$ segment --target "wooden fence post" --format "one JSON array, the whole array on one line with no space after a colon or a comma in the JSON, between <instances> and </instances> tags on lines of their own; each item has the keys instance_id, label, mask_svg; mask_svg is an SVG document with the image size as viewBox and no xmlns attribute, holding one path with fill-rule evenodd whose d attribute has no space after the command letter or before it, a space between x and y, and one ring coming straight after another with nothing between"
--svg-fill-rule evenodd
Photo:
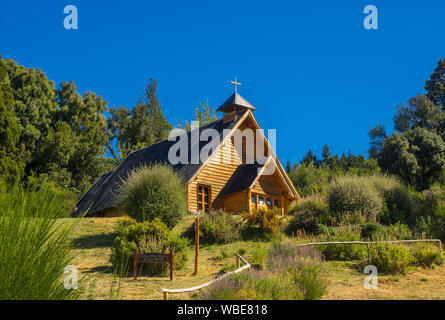
<instances>
[{"instance_id":1,"label":"wooden fence post","mask_svg":"<svg viewBox=\"0 0 445 320\"><path fill-rule=\"evenodd\" d=\"M199 256L199 216L196 220L195 227L195 275L198 275L199 267L199 260L198 262Z\"/></svg>"},{"instance_id":2,"label":"wooden fence post","mask_svg":"<svg viewBox=\"0 0 445 320\"><path fill-rule=\"evenodd\" d=\"M170 246L169 252L169 256L170 272L170 280L173 280L173 251L171 247Z\"/></svg>"},{"instance_id":3,"label":"wooden fence post","mask_svg":"<svg viewBox=\"0 0 445 320\"><path fill-rule=\"evenodd\" d=\"M138 258L137 249L135 249L134 252L134 280L138 279L137 278L137 270Z\"/></svg>"}]
</instances>

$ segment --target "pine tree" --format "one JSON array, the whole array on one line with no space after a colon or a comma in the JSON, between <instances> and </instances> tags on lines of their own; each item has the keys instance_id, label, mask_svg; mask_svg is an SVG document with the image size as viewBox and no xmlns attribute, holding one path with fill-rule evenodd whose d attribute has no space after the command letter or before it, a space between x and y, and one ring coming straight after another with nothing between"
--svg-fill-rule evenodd
<instances>
[{"instance_id":1,"label":"pine tree","mask_svg":"<svg viewBox=\"0 0 445 320\"><path fill-rule=\"evenodd\" d=\"M131 111L122 106L117 107L109 110L111 115L107 121L110 132L110 139L108 143L108 148L115 159L120 161L126 157L129 152L145 147L168 138L168 134L172 126L165 118L159 100L156 95L156 91L157 85L155 79L150 79L144 94ZM116 154L111 146L114 140L117 140L119 155Z\"/></svg>"},{"instance_id":2,"label":"pine tree","mask_svg":"<svg viewBox=\"0 0 445 320\"><path fill-rule=\"evenodd\" d=\"M313 153L311 149L309 149L306 155L303 157L302 162L303 164L307 165L312 164L316 164L317 160L316 156Z\"/></svg>"},{"instance_id":3,"label":"pine tree","mask_svg":"<svg viewBox=\"0 0 445 320\"><path fill-rule=\"evenodd\" d=\"M326 143L323 148L322 155L322 160L324 165L328 165L330 164L331 156L329 147Z\"/></svg>"},{"instance_id":4,"label":"pine tree","mask_svg":"<svg viewBox=\"0 0 445 320\"><path fill-rule=\"evenodd\" d=\"M286 172L289 173L290 172L292 167L291 166L289 159L286 163Z\"/></svg>"},{"instance_id":5,"label":"pine tree","mask_svg":"<svg viewBox=\"0 0 445 320\"><path fill-rule=\"evenodd\" d=\"M425 89L429 98L437 105L442 106L440 107L445 108L445 58L438 62L438 64L436 68L430 77L430 80L426 81L425 85Z\"/></svg>"}]
</instances>

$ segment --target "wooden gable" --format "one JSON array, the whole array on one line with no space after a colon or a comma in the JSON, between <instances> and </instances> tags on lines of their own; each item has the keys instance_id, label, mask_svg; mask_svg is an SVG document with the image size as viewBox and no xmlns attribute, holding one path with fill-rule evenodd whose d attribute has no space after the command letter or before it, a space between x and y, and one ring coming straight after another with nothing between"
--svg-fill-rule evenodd
<instances>
[{"instance_id":1,"label":"wooden gable","mask_svg":"<svg viewBox=\"0 0 445 320\"><path fill-rule=\"evenodd\" d=\"M211 208L223 208L228 211L233 212L237 212L245 210L249 210L250 190L242 190L236 194L224 194L224 189L227 184L239 167L246 162L245 150L246 152L245 142L242 146L242 150L236 150L233 137L230 133L220 145L218 149L207 161L190 181L187 186L188 194L188 203L189 211L193 212L200 211L198 207L199 186L204 186L209 187L210 191L209 202ZM272 149L263 134L264 144L264 151L266 155L270 152L276 166L275 174L260 176L255 180L255 184L249 187L255 192L272 195L286 199L289 203L294 200L299 200L299 196ZM260 127L258 125L250 110L242 115L243 119L232 129L232 133L235 129L243 130L248 128L254 131ZM256 146L256 136L254 133L254 146ZM256 150L254 150L254 157L256 157Z\"/></svg>"}]
</instances>

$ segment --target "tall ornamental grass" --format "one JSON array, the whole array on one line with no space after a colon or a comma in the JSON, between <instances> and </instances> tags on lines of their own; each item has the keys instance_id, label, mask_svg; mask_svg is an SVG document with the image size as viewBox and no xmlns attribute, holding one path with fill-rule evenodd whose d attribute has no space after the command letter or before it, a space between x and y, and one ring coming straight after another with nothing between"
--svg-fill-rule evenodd
<instances>
[{"instance_id":1,"label":"tall ornamental grass","mask_svg":"<svg viewBox=\"0 0 445 320\"><path fill-rule=\"evenodd\" d=\"M58 200L55 194L49 190L43 188L37 191L29 190L24 190L18 187L14 187L8 192L0 195L0 300L29 299L47 300L52 299L70 299L76 296L77 290L69 290L64 288L64 278L69 275L64 273L64 269L70 262L73 257L70 252L72 245L70 234L76 222L66 223L59 223L58 218L66 217L66 213L63 209L65 205L62 201Z\"/></svg>"}]
</instances>

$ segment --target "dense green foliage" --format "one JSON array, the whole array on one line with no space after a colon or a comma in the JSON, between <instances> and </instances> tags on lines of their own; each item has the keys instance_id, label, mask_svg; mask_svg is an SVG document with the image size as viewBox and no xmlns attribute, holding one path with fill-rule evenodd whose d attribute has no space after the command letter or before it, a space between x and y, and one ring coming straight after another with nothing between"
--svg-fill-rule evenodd
<instances>
[{"instance_id":1,"label":"dense green foliage","mask_svg":"<svg viewBox=\"0 0 445 320\"><path fill-rule=\"evenodd\" d=\"M147 221L151 221L157 218L161 219L169 228L173 228L181 219L186 212L187 208L187 204L186 191L178 175L171 167L160 165L156 165L149 167L141 167L132 171L120 187L118 198L120 205L126 214L140 222Z\"/></svg>"},{"instance_id":2,"label":"dense green foliage","mask_svg":"<svg viewBox=\"0 0 445 320\"><path fill-rule=\"evenodd\" d=\"M437 66L431 75L429 80L425 84L425 89L427 92L429 98L436 104L443 107L445 106L445 58L439 61Z\"/></svg>"},{"instance_id":3,"label":"dense green foliage","mask_svg":"<svg viewBox=\"0 0 445 320\"><path fill-rule=\"evenodd\" d=\"M381 244L377 244L370 247L370 255L369 264L376 266L379 272L390 273L405 273L409 266L413 264L414 258L410 252L407 248L401 245Z\"/></svg>"},{"instance_id":4,"label":"dense green foliage","mask_svg":"<svg viewBox=\"0 0 445 320\"><path fill-rule=\"evenodd\" d=\"M283 230L284 224L280 216L282 211L279 209L272 209L258 208L258 209L243 213L242 217L249 231L253 232L255 236L261 237L268 236L276 236L280 234Z\"/></svg>"},{"instance_id":5,"label":"dense green foliage","mask_svg":"<svg viewBox=\"0 0 445 320\"><path fill-rule=\"evenodd\" d=\"M76 297L77 290L64 288L64 278L70 274L64 274L64 270L72 261L72 244L70 235L75 227L76 221L69 223L59 223L58 218L66 217L65 205L63 201L49 189L43 188L39 190L25 190L15 187L7 193L0 193L0 300L57 299L67 299Z\"/></svg>"},{"instance_id":6,"label":"dense green foliage","mask_svg":"<svg viewBox=\"0 0 445 320\"><path fill-rule=\"evenodd\" d=\"M445 144L441 137L435 133L424 128L418 127L400 134L396 134L386 138L379 157L379 162L384 169L388 172L399 176L408 184L415 186L421 190L426 188L436 181L440 179L445 165Z\"/></svg>"},{"instance_id":7,"label":"dense green foliage","mask_svg":"<svg viewBox=\"0 0 445 320\"><path fill-rule=\"evenodd\" d=\"M111 115L107 122L111 133L111 140L117 139L118 149L119 153L117 156L111 145L111 141L108 147L110 151L117 161L125 158L130 152L155 143L167 138L172 126L165 118L162 112L160 102L156 95L157 84L154 79L150 79L143 96L139 100L135 106L130 110L121 106L109 109Z\"/></svg>"},{"instance_id":8,"label":"dense green foliage","mask_svg":"<svg viewBox=\"0 0 445 320\"><path fill-rule=\"evenodd\" d=\"M211 211L204 216L200 221L200 237L205 241L212 243L229 243L241 239L241 225L232 215L221 210L217 211Z\"/></svg>"},{"instance_id":9,"label":"dense green foliage","mask_svg":"<svg viewBox=\"0 0 445 320\"><path fill-rule=\"evenodd\" d=\"M0 148L0 176L10 185L16 184L24 174L25 159L23 159L23 145L19 144L20 137L22 129L17 121L16 122L14 111L14 101L13 92L10 84L9 77L3 62L0 60L0 139L1 143Z\"/></svg>"},{"instance_id":10,"label":"dense green foliage","mask_svg":"<svg viewBox=\"0 0 445 320\"><path fill-rule=\"evenodd\" d=\"M362 212L363 214L372 218L377 216L383 206L383 200L368 178L367 177L349 176L341 176L332 181L329 187L328 200L329 206L332 212L336 213L357 212Z\"/></svg>"},{"instance_id":11,"label":"dense green foliage","mask_svg":"<svg viewBox=\"0 0 445 320\"><path fill-rule=\"evenodd\" d=\"M134 252L137 249L139 253L148 252L168 253L168 249L172 247L173 253L173 262L175 270L183 268L188 258L188 249L189 241L176 235L172 234L168 228L160 219L156 219L139 223L133 220L124 220L122 225L117 228L117 234L111 256L111 262L119 272L126 273L133 270ZM163 263L145 263L140 265L139 271L151 275L164 274L167 270L168 265Z\"/></svg>"},{"instance_id":12,"label":"dense green foliage","mask_svg":"<svg viewBox=\"0 0 445 320\"><path fill-rule=\"evenodd\" d=\"M329 207L320 196L311 196L301 200L298 204L294 206L289 209L288 214L293 215L292 219L288 224L286 229L287 233L292 234L300 230L302 230L309 234L314 234L318 233L319 229L319 224L326 221L327 217L329 214Z\"/></svg>"}]
</instances>

